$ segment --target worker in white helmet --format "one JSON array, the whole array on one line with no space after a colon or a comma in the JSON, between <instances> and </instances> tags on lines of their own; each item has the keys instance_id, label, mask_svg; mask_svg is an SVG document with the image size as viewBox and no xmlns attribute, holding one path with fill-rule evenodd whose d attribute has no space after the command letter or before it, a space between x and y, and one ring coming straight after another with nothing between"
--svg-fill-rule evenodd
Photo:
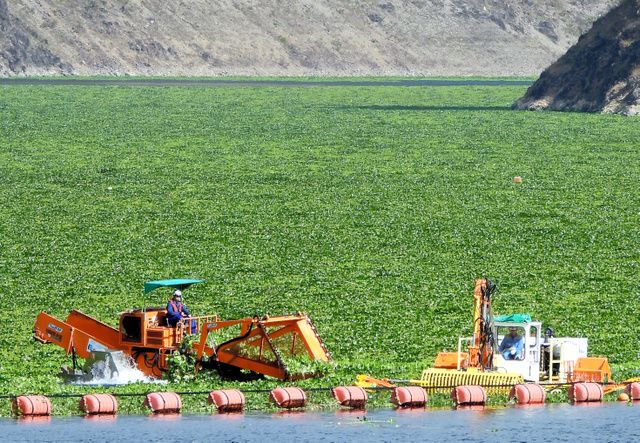
<instances>
[{"instance_id":1,"label":"worker in white helmet","mask_svg":"<svg viewBox=\"0 0 640 443\"><path fill-rule=\"evenodd\" d=\"M168 301L167 308L167 317L169 325L175 327L181 319L186 317L190 317L190 313L186 306L182 301L182 293L180 290L176 289L173 293L172 299Z\"/></svg>"}]
</instances>

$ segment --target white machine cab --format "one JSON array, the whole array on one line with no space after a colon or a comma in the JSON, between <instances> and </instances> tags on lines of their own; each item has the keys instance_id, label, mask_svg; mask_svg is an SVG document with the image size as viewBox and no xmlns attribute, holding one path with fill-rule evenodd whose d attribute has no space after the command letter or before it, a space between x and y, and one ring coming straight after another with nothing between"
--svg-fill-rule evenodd
<instances>
[{"instance_id":1,"label":"white machine cab","mask_svg":"<svg viewBox=\"0 0 640 443\"><path fill-rule=\"evenodd\" d=\"M496 371L521 374L525 381L534 382L558 380L562 382L566 381L566 374L570 372L574 364L579 358L587 356L587 338L554 338L551 330L546 331L543 338L541 322L531 320L528 314L515 314L506 316L494 316L494 329L495 345L493 361L493 366Z\"/></svg>"},{"instance_id":2,"label":"white machine cab","mask_svg":"<svg viewBox=\"0 0 640 443\"><path fill-rule=\"evenodd\" d=\"M538 382L540 378L541 338L541 323L532 321L528 322L500 322L496 321L494 337L496 337L495 348L493 363L496 370L502 372L517 373L521 374L526 381ZM519 346L514 346L515 342L520 342Z\"/></svg>"}]
</instances>

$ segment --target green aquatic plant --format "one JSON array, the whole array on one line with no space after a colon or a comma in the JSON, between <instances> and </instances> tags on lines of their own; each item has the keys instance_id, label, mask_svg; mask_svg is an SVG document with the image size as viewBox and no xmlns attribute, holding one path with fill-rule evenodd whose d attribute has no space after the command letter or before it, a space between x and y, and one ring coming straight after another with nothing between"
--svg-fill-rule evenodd
<instances>
[{"instance_id":1,"label":"green aquatic plant","mask_svg":"<svg viewBox=\"0 0 640 443\"><path fill-rule=\"evenodd\" d=\"M297 356L282 354L281 358L287 369L290 376L293 380L314 377L325 377L335 370L335 362L325 362L318 360L311 360L305 355Z\"/></svg>"},{"instance_id":2,"label":"green aquatic plant","mask_svg":"<svg viewBox=\"0 0 640 443\"><path fill-rule=\"evenodd\" d=\"M499 285L492 309L497 314L527 312L561 336L588 336L590 354L607 356L623 378L633 375L638 364L637 337L640 326L628 320L639 316L637 277L638 266L640 154L634 141L640 139L640 126L634 118L606 115L511 111L510 104L525 92L526 86L421 87L355 86L184 88L2 85L0 103L0 287L5 307L0 313L1 324L10 325L0 337L0 390L7 394L77 392L84 390L59 383L59 367L71 361L60 348L31 340L34 319L42 309L62 319L74 308L116 327L119 312L165 301L142 294L143 281L179 276L199 277L208 281L185 293L185 301L193 314L217 313L223 318L307 311L338 365L322 379L295 382L304 388L353 384L357 373L403 379L417 378L441 349L456 350L458 337L471 335L473 280L485 274ZM209 381L202 372L194 380L185 372L189 382L172 382L171 390L201 390L238 383ZM243 386L269 389L277 382L259 379ZM118 387L118 392L145 393L149 385ZM132 398L130 411L141 401Z\"/></svg>"}]
</instances>

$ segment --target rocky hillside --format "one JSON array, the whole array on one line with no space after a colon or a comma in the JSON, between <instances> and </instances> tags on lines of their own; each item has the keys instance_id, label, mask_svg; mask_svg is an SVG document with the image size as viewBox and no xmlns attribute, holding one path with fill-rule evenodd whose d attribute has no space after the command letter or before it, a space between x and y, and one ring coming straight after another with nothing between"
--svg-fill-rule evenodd
<instances>
[{"instance_id":1,"label":"rocky hillside","mask_svg":"<svg viewBox=\"0 0 640 443\"><path fill-rule=\"evenodd\" d=\"M556 62L543 72L539 79L513 107L521 109L542 109L621 113L626 114L640 114L640 0L625 0L616 8L596 22L591 30L580 38L577 44Z\"/></svg>"},{"instance_id":2,"label":"rocky hillside","mask_svg":"<svg viewBox=\"0 0 640 443\"><path fill-rule=\"evenodd\" d=\"M178 75L529 75L537 74L570 47L595 19L607 11L618 0L276 0L261 2L250 0L0 0L0 76L66 73L84 75L107 74Z\"/></svg>"}]
</instances>

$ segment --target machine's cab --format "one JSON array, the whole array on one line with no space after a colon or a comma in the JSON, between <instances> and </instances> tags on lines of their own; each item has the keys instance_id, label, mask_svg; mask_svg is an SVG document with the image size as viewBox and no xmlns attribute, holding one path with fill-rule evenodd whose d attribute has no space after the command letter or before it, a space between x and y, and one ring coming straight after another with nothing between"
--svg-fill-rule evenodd
<instances>
[{"instance_id":1,"label":"machine's cab","mask_svg":"<svg viewBox=\"0 0 640 443\"><path fill-rule=\"evenodd\" d=\"M494 368L498 371L521 374L526 381L538 382L540 378L541 323L534 321L494 321L494 329L495 345L493 361Z\"/></svg>"},{"instance_id":2,"label":"machine's cab","mask_svg":"<svg viewBox=\"0 0 640 443\"><path fill-rule=\"evenodd\" d=\"M119 323L120 343L121 347L128 347L162 349L172 348L180 344L185 333L182 322L178 327L170 327L167 320L167 309L163 307L146 307L142 309L135 309L121 314ZM183 290L194 284L202 282L202 280L186 279L171 279L167 280L149 281L144 284L144 293L146 294L160 288L167 288Z\"/></svg>"},{"instance_id":3,"label":"machine's cab","mask_svg":"<svg viewBox=\"0 0 640 443\"><path fill-rule=\"evenodd\" d=\"M166 319L166 309L159 307L148 307L143 309L138 309L126 312L121 315L119 325L120 341L123 346L138 346L154 348L166 348L175 346L179 340L174 327L168 326Z\"/></svg>"}]
</instances>

